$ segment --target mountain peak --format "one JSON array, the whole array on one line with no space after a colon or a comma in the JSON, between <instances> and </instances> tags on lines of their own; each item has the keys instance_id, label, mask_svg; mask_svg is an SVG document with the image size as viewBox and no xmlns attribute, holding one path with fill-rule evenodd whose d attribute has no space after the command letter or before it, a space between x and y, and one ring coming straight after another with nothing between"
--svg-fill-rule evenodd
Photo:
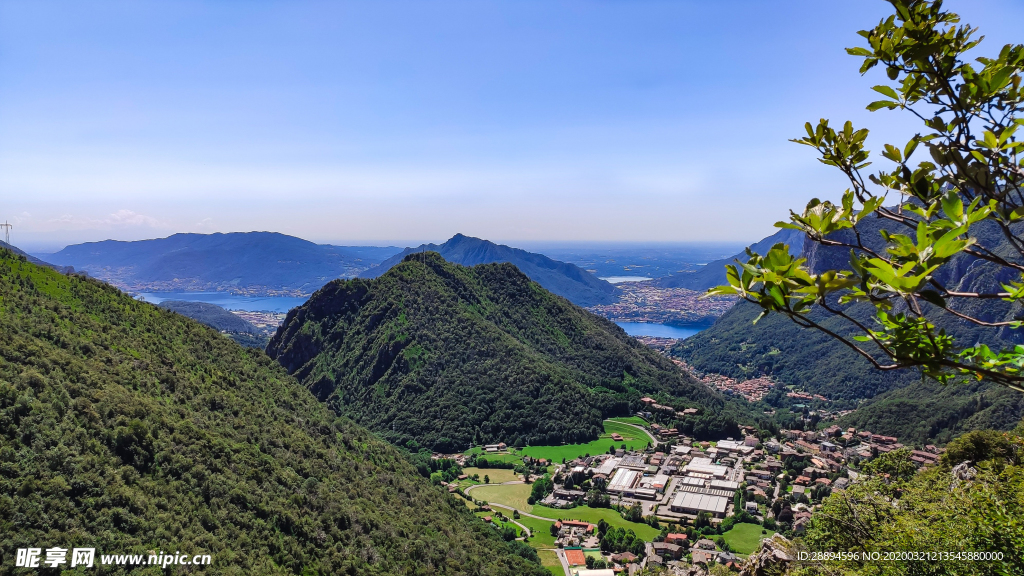
<instances>
[{"instance_id":1,"label":"mountain peak","mask_svg":"<svg viewBox=\"0 0 1024 576\"><path fill-rule=\"evenodd\" d=\"M601 304L609 304L616 301L616 291L612 285L598 278L575 265L555 260L543 255L458 233L442 244L424 244L414 248L407 248L403 252L360 274L361 278L377 278L397 264L406 260L408 255L429 251L434 251L447 261L465 266L505 262L511 263L523 273L546 289L569 300L575 304L586 307Z\"/></svg>"},{"instance_id":2,"label":"mountain peak","mask_svg":"<svg viewBox=\"0 0 1024 576\"><path fill-rule=\"evenodd\" d=\"M604 417L629 414L642 396L659 393L721 412L725 399L690 378L667 359L634 340L614 324L545 291L510 263L498 262L466 268L447 261L434 251L411 254L375 280L332 281L301 306L292 310L267 347L267 353L340 414L367 425L392 442L446 451L465 450L475 439L519 445L587 442L597 437Z\"/></svg>"}]
</instances>

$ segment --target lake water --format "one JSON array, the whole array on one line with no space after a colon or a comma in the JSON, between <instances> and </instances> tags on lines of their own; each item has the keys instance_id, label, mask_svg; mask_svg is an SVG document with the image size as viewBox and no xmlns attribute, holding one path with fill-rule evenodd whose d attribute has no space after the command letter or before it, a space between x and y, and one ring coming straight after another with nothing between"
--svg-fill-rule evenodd
<instances>
[{"instance_id":1,"label":"lake water","mask_svg":"<svg viewBox=\"0 0 1024 576\"><path fill-rule=\"evenodd\" d=\"M138 293L136 298L155 304L168 300L199 301L217 305L229 310L280 312L287 312L292 308L302 305L308 299L301 297L249 297L220 292L157 292L153 293ZM706 327L682 327L651 323L625 322L615 323L632 336L647 336L667 338L684 339L701 331Z\"/></svg>"},{"instance_id":2,"label":"lake water","mask_svg":"<svg viewBox=\"0 0 1024 576\"><path fill-rule=\"evenodd\" d=\"M616 322L616 324L622 328L631 336L646 336L666 338L684 339L694 335L705 329L704 327L680 327L661 324L649 323L625 322Z\"/></svg>"},{"instance_id":3,"label":"lake water","mask_svg":"<svg viewBox=\"0 0 1024 576\"><path fill-rule=\"evenodd\" d=\"M651 280L653 279L648 277L642 276L612 276L610 277L604 277L598 278L612 284L616 284L626 282L639 282Z\"/></svg>"},{"instance_id":4,"label":"lake water","mask_svg":"<svg viewBox=\"0 0 1024 576\"><path fill-rule=\"evenodd\" d=\"M302 305L309 298L301 297L252 297L236 295L223 292L159 292L155 293L138 293L136 298L155 304L168 300L175 300L203 302L217 305L229 310L276 312L287 312L292 308Z\"/></svg>"}]
</instances>

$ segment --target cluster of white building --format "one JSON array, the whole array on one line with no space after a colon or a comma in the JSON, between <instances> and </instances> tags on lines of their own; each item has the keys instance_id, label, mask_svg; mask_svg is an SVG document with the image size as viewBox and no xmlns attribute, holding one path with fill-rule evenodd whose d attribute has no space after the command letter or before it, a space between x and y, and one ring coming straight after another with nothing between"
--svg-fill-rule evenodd
<instances>
[{"instance_id":1,"label":"cluster of white building","mask_svg":"<svg viewBox=\"0 0 1024 576\"><path fill-rule=\"evenodd\" d=\"M712 458L702 457L694 457L682 469L683 476L677 483L677 491L670 504L670 511L681 514L697 515L702 512L707 512L718 518L724 518L728 507L739 487L739 483L728 479L730 472L730 467L713 463ZM730 441L719 441L718 445L719 451L737 452L741 454L752 452L752 448L741 443Z\"/></svg>"}]
</instances>

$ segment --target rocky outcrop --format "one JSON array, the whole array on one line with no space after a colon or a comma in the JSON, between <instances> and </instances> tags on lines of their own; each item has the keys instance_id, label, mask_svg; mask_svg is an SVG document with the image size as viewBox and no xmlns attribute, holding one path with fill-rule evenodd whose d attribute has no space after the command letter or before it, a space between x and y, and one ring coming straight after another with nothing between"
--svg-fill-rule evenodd
<instances>
[{"instance_id":1,"label":"rocky outcrop","mask_svg":"<svg viewBox=\"0 0 1024 576\"><path fill-rule=\"evenodd\" d=\"M787 570L790 563L795 557L793 550L793 542L778 534L774 534L771 538L762 540L760 548L754 553L750 555L740 572L740 576L775 576L784 574Z\"/></svg>"}]
</instances>

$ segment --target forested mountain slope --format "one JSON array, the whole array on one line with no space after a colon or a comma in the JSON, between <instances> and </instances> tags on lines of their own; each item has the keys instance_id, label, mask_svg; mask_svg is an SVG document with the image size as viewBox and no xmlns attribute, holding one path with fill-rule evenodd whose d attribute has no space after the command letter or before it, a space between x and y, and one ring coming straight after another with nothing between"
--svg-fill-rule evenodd
<instances>
[{"instance_id":1,"label":"forested mountain slope","mask_svg":"<svg viewBox=\"0 0 1024 576\"><path fill-rule=\"evenodd\" d=\"M51 264L33 256L6 242L0 241L0 249L5 249L10 251L17 255L25 257L30 262L37 265L51 268L62 273L68 273L76 271L70 266L59 266Z\"/></svg>"},{"instance_id":2,"label":"forested mountain slope","mask_svg":"<svg viewBox=\"0 0 1024 576\"><path fill-rule=\"evenodd\" d=\"M846 422L880 433L895 435L912 441L947 440L955 433L978 428L1012 428L1024 413L1024 395L994 386L974 383L950 385L945 389L935 384L921 382L921 376L913 371L880 372L846 346L817 331L803 329L781 315L768 316L753 324L761 309L755 305L740 301L709 329L680 343L672 351L697 369L737 377L767 374L786 384L832 399L835 408L855 408L860 400L869 399ZM952 289L969 292L983 285L992 285L993 268L962 254L935 273L937 278ZM940 326L964 342L986 341L998 346L1021 342L1020 330L982 328L947 315ZM849 250L806 242L801 252L814 271L848 266ZM983 303L971 302L968 312L987 321L1011 319L1022 312L1005 302L988 300ZM838 334L853 334L850 325L835 317L813 311L813 318ZM881 244L878 230L887 225L874 217L860 224L862 238ZM875 310L869 305L856 305L849 313L870 325ZM987 245L998 245L996 230L976 225L971 232L984 237Z\"/></svg>"},{"instance_id":3,"label":"forested mountain slope","mask_svg":"<svg viewBox=\"0 0 1024 576\"><path fill-rule=\"evenodd\" d=\"M503 262L511 263L527 276L549 291L584 307L617 302L616 290L612 285L575 265L551 259L546 256L472 237L457 234L441 245L429 244L407 249L383 262L379 265L360 274L361 278L376 278L405 259L410 254L432 251L437 252L447 261L464 266Z\"/></svg>"},{"instance_id":4,"label":"forested mountain slope","mask_svg":"<svg viewBox=\"0 0 1024 576\"><path fill-rule=\"evenodd\" d=\"M0 564L2 573L13 573L15 549L30 547L96 547L98 554L147 554L149 550L213 555L213 565L201 571L210 574L361 574L542 575L548 572L510 553L510 548L469 513L465 505L427 483L397 451L358 426L337 418L262 352L246 349L195 321L126 296L108 285L38 267L7 251L0 251ZM104 569L103 574L162 573L157 568Z\"/></svg>"},{"instance_id":5,"label":"forested mountain slope","mask_svg":"<svg viewBox=\"0 0 1024 576\"><path fill-rule=\"evenodd\" d=\"M268 232L237 232L208 234L180 233L164 238L126 242L110 240L73 245L45 257L48 261L62 265L70 265L124 289L136 291L184 290L246 290L250 292L285 291L308 294L334 278L354 276L398 251L398 248L374 247L357 247L322 245L284 234Z\"/></svg>"},{"instance_id":6,"label":"forested mountain slope","mask_svg":"<svg viewBox=\"0 0 1024 576\"><path fill-rule=\"evenodd\" d=\"M292 310L268 346L268 352L336 411L370 427L392 442L449 451L466 449L471 443L552 444L596 439L603 417L628 413L640 406L639 398L646 394L678 398L687 405L707 407L724 419L736 416L733 405L684 374L668 360L637 342L609 321L592 314L547 291L510 264L488 264L467 268L446 262L435 252L411 255L378 279L332 282L313 295L305 305Z\"/></svg>"},{"instance_id":7,"label":"forested mountain slope","mask_svg":"<svg viewBox=\"0 0 1024 576\"><path fill-rule=\"evenodd\" d=\"M255 325L217 305L202 302L166 300L157 305L160 307L180 314L198 321L219 331L253 334L259 333L259 329Z\"/></svg>"}]
</instances>

